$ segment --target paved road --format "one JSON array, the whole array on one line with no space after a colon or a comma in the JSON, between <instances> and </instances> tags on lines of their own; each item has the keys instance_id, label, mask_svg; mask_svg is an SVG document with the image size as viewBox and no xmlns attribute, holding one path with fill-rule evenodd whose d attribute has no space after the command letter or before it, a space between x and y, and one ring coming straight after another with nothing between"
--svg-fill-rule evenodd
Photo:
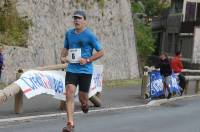
<instances>
[{"instance_id":1,"label":"paved road","mask_svg":"<svg viewBox=\"0 0 200 132\"><path fill-rule=\"evenodd\" d=\"M24 110L23 114L19 115L15 115L13 111L14 103L14 98L10 99L5 103L0 105L0 119L3 118L7 117L20 116L32 115L39 114L44 114L48 113L61 112L58 108L59 104L59 100L54 99L50 96L43 94L41 95L40 95L28 100L25 96L24 99ZM139 84L137 84L132 86L120 88L104 88L103 91L102 103L102 107L115 107L131 105L138 105L145 104L149 101L146 101L140 97L141 91L141 85ZM190 86L189 91L188 89L188 94L194 94L194 86ZM80 109L75 109L78 110Z\"/></svg>"},{"instance_id":2,"label":"paved road","mask_svg":"<svg viewBox=\"0 0 200 132\"><path fill-rule=\"evenodd\" d=\"M13 108L14 110L14 98L11 99L2 105L0 105L0 119L6 118L23 116L36 115L54 113L64 112L58 109L59 105L60 102L58 100L54 99L50 96L46 95L43 94L35 97L29 100L24 97L24 111L22 114L18 115L15 114ZM102 108L117 107L121 106L140 105L148 103L148 101L140 97L141 91L141 86L142 85L138 84L133 86L121 88L104 88L103 91L102 104ZM188 94L194 94L194 85L190 85L188 92ZM80 111L79 104L79 103L76 103L76 111ZM99 109L97 108L92 108L95 109ZM93 106L92 103L91 106Z\"/></svg>"},{"instance_id":3,"label":"paved road","mask_svg":"<svg viewBox=\"0 0 200 132\"><path fill-rule=\"evenodd\" d=\"M88 114L75 114L76 125L75 132L111 132L109 131L118 132L200 132L200 97L191 98L183 99L171 102L158 107L146 107L125 109L108 111L100 112L91 112ZM46 131L51 132L60 132L62 127L64 126L65 116L58 116L58 117L42 119L31 120L23 122L17 122L10 124L0 124L0 132L42 132Z\"/></svg>"},{"instance_id":4,"label":"paved road","mask_svg":"<svg viewBox=\"0 0 200 132\"><path fill-rule=\"evenodd\" d=\"M59 110L59 100L54 99L50 96L43 94L38 96L37 96L29 100L24 97L24 110L23 114L18 115L14 114L13 108L14 106L14 99L10 99L9 101L2 105L0 105L0 119L5 118L12 117L25 116L42 114L57 113L62 112L64 111ZM115 107L123 106L138 105L145 104L148 102L146 101L140 97L140 84L134 86L122 88L106 88L103 90L102 103L102 108ZM80 103L76 103L76 111L80 111L79 104ZM97 108L91 108L94 109L99 109ZM93 106L92 103L91 106Z\"/></svg>"}]
</instances>

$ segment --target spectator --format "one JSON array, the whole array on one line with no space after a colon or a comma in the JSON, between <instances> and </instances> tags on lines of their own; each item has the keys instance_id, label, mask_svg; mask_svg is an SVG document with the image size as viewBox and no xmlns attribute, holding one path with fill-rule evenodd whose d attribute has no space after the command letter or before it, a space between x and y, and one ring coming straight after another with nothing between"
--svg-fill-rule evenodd
<instances>
[{"instance_id":1,"label":"spectator","mask_svg":"<svg viewBox=\"0 0 200 132\"><path fill-rule=\"evenodd\" d=\"M168 99L171 98L172 95L170 89L170 83L171 79L172 71L170 64L170 62L168 58L167 53L162 53L160 56L160 60L158 64L157 63L156 68L160 68L160 71L161 75L163 78L164 93L166 93L166 89L168 91L168 95L167 97Z\"/></svg>"},{"instance_id":2,"label":"spectator","mask_svg":"<svg viewBox=\"0 0 200 132\"><path fill-rule=\"evenodd\" d=\"M181 59L181 52L179 51L177 52L176 52L174 57L172 58L171 62L171 66L174 73L181 73L182 69L183 69L183 65Z\"/></svg>"},{"instance_id":3,"label":"spectator","mask_svg":"<svg viewBox=\"0 0 200 132\"><path fill-rule=\"evenodd\" d=\"M182 88L181 91L181 96L183 92L186 84L186 81L184 75L180 72L182 72L183 66L181 59L181 52L179 51L177 52L176 52L174 57L172 58L171 62L171 66L173 71L178 77L179 86Z\"/></svg>"}]
</instances>

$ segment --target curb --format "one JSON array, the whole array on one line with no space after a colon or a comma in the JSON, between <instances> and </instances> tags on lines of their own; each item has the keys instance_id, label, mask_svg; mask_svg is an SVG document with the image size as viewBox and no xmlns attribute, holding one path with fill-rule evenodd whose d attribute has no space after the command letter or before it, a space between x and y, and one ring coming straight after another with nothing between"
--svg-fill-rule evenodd
<instances>
[{"instance_id":1,"label":"curb","mask_svg":"<svg viewBox=\"0 0 200 132\"><path fill-rule=\"evenodd\" d=\"M160 106L162 104L178 100L186 98L197 97L199 97L200 95L200 94L195 94L197 95L190 95L186 96L174 97L170 99L163 99L157 100L153 100L148 103L143 105L129 106L114 107L98 109L96 110L90 110L88 114L93 113L100 112L104 112L113 111L129 109L140 108L147 108L155 106ZM44 118L57 117L64 116L67 114L64 112L60 113L50 114L43 115L31 116L21 117L17 117L4 119L0 119L0 127L2 124L18 122L27 121L35 119ZM73 113L76 115L83 114L82 111L78 111Z\"/></svg>"},{"instance_id":2,"label":"curb","mask_svg":"<svg viewBox=\"0 0 200 132\"><path fill-rule=\"evenodd\" d=\"M200 94L194 94L196 95L191 95L183 96L175 97L168 99L167 99L153 100L148 103L147 106L160 106L160 105L165 103L174 101L186 98L197 97L199 97L200 95Z\"/></svg>"}]
</instances>

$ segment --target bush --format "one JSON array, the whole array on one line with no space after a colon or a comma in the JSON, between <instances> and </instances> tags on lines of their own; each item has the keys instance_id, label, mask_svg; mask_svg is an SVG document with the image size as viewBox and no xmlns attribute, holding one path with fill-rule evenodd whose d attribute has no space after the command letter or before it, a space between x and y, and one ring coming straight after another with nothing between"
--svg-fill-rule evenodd
<instances>
[{"instance_id":1,"label":"bush","mask_svg":"<svg viewBox=\"0 0 200 132\"><path fill-rule=\"evenodd\" d=\"M134 27L136 39L136 43L137 51L139 58L139 60L142 67L145 64L147 57L153 53L155 49L155 44L154 46L155 41L152 35L151 26L147 25L149 23L146 23L146 17L145 19L146 14L145 14L143 9L139 3L135 1L133 2L132 3L132 9L134 16ZM138 13L142 14L142 16L139 16ZM136 14L137 12L137 16ZM145 5L144 6L145 8Z\"/></svg>"},{"instance_id":2,"label":"bush","mask_svg":"<svg viewBox=\"0 0 200 132\"><path fill-rule=\"evenodd\" d=\"M132 8L133 14L137 14L138 15L134 15L134 22L136 41L137 50L139 57L140 63L143 65L141 65L142 67L145 63L147 58L154 53L156 47L154 43L155 43L155 39L153 37L151 27L151 21L150 21L152 16L159 16L163 9L169 7L169 2L167 1L153 0L132 0ZM142 15L140 17L138 14L138 13ZM139 3L140 1L140 5Z\"/></svg>"},{"instance_id":3,"label":"bush","mask_svg":"<svg viewBox=\"0 0 200 132\"><path fill-rule=\"evenodd\" d=\"M135 20L134 26L135 26L136 43L138 52L140 58L145 61L146 58L147 60L147 57L153 53L155 49L155 44L154 46L155 41L152 35L151 27L148 26L144 24L139 21Z\"/></svg>"},{"instance_id":4,"label":"bush","mask_svg":"<svg viewBox=\"0 0 200 132\"><path fill-rule=\"evenodd\" d=\"M170 4L168 1L154 0L141 0L143 3L145 7L145 13L146 13L148 17L157 16L159 16L161 14L162 10L167 8L171 5Z\"/></svg>"},{"instance_id":5,"label":"bush","mask_svg":"<svg viewBox=\"0 0 200 132\"><path fill-rule=\"evenodd\" d=\"M5 24L5 20L4 22L5 18L4 16L0 15L0 32L5 32L5 25L4 27Z\"/></svg>"},{"instance_id":6,"label":"bush","mask_svg":"<svg viewBox=\"0 0 200 132\"><path fill-rule=\"evenodd\" d=\"M131 6L132 6L132 9L133 13L139 13L143 12L143 10L140 6L139 3L133 2Z\"/></svg>"}]
</instances>

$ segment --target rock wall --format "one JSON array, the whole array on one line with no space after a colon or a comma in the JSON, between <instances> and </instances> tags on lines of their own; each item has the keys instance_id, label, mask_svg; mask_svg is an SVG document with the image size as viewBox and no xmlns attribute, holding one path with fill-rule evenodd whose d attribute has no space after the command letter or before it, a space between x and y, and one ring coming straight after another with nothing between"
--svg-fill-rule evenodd
<instances>
[{"instance_id":1,"label":"rock wall","mask_svg":"<svg viewBox=\"0 0 200 132\"><path fill-rule=\"evenodd\" d=\"M20 67L28 69L31 68L46 65L57 64L60 62L59 59L61 48L63 47L64 37L65 31L69 28L73 27L72 22L72 17L73 12L77 9L82 9L86 11L88 18L88 25L92 30L99 38L105 50L105 56L99 60L94 63L99 64L104 64L104 80L125 79L131 79L139 76L137 56L136 52L134 31L131 11L130 4L130 0L105 0L103 8L96 0L26 0L15 0L18 13L23 17L27 17L32 20L33 25L30 28L28 34L29 34L29 38L27 43L28 47L26 48L22 48L9 46L5 47L4 53L6 66L3 75L3 81L7 82L11 82L15 80L15 76L16 70Z\"/></svg>"}]
</instances>

